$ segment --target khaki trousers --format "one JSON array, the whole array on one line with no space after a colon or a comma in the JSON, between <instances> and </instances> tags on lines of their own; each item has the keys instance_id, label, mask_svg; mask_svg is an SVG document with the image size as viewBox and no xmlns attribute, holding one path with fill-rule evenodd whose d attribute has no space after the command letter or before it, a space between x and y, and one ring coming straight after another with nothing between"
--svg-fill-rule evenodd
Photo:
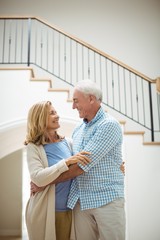
<instances>
[{"instance_id":1,"label":"khaki trousers","mask_svg":"<svg viewBox=\"0 0 160 240\"><path fill-rule=\"evenodd\" d=\"M72 219L72 211L67 211L63 212L56 212L55 214L55 218L56 234L56 240L70 240L71 229Z\"/></svg>"},{"instance_id":2,"label":"khaki trousers","mask_svg":"<svg viewBox=\"0 0 160 240\"><path fill-rule=\"evenodd\" d=\"M104 206L98 208L85 210L81 211L80 208L80 203L78 202L75 207L74 210L75 229L76 233L76 239L79 240L83 240L81 239L88 240L125 240L125 216L124 203L124 199L118 199Z\"/></svg>"}]
</instances>

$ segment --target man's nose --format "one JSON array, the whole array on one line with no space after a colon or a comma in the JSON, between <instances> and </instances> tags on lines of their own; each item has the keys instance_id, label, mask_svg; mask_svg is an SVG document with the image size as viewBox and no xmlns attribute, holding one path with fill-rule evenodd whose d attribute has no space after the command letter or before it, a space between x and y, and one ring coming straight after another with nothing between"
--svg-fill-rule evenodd
<instances>
[{"instance_id":1,"label":"man's nose","mask_svg":"<svg viewBox=\"0 0 160 240\"><path fill-rule=\"evenodd\" d=\"M72 105L72 109L75 109L75 103L73 101Z\"/></svg>"}]
</instances>

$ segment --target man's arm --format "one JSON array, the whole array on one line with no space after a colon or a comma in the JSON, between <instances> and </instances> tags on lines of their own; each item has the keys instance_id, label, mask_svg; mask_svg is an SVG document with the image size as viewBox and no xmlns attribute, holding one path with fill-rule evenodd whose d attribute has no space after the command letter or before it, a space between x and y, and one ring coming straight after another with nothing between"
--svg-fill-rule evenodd
<instances>
[{"instance_id":1,"label":"man's arm","mask_svg":"<svg viewBox=\"0 0 160 240\"><path fill-rule=\"evenodd\" d=\"M84 173L84 171L76 164L74 164L70 166L68 171L62 173L59 177L54 180L51 184L55 184L69 180L74 178Z\"/></svg>"},{"instance_id":2,"label":"man's arm","mask_svg":"<svg viewBox=\"0 0 160 240\"><path fill-rule=\"evenodd\" d=\"M72 179L84 173L84 171L76 164L72 164L74 165L69 166L69 170L65 172L64 172L57 178L52 182L49 184L47 186L52 184L56 184L62 182ZM44 190L46 186L43 187L39 187L32 182L30 184L31 196L33 193L33 195L37 192L43 191Z\"/></svg>"},{"instance_id":3,"label":"man's arm","mask_svg":"<svg viewBox=\"0 0 160 240\"><path fill-rule=\"evenodd\" d=\"M84 171L76 164L74 164L70 166L68 171L62 173L59 177L49 184L47 186L52 184L56 184L62 182L72 179L84 173ZM30 189L31 191L31 196L33 193L33 195L37 192L43 191L44 190L46 186L42 187L39 187L32 182L31 182L30 186L31 185ZM125 163L123 162L120 167L121 170L124 175L125 175Z\"/></svg>"}]
</instances>

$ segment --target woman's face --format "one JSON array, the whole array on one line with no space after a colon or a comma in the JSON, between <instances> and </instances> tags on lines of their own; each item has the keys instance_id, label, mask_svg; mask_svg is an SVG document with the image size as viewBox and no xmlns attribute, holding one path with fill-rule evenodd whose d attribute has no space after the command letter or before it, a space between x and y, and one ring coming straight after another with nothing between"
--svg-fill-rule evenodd
<instances>
[{"instance_id":1,"label":"woman's face","mask_svg":"<svg viewBox=\"0 0 160 240\"><path fill-rule=\"evenodd\" d=\"M49 107L48 125L47 128L49 130L55 130L59 128L60 126L59 121L59 117L56 111L52 105L50 106Z\"/></svg>"}]
</instances>

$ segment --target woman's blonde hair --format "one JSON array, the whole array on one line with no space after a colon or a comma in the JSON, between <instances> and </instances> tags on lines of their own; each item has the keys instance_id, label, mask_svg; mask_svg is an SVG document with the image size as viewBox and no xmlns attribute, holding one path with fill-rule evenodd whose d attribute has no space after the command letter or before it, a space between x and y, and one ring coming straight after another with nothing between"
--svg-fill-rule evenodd
<instances>
[{"instance_id":1,"label":"woman's blonde hair","mask_svg":"<svg viewBox=\"0 0 160 240\"><path fill-rule=\"evenodd\" d=\"M47 128L49 112L49 107L53 104L49 101L42 101L33 105L30 109L28 113L27 126L27 133L26 138L24 144L26 145L31 142L37 145L43 145L49 143L49 140L47 136ZM58 137L58 134L57 135Z\"/></svg>"}]
</instances>

